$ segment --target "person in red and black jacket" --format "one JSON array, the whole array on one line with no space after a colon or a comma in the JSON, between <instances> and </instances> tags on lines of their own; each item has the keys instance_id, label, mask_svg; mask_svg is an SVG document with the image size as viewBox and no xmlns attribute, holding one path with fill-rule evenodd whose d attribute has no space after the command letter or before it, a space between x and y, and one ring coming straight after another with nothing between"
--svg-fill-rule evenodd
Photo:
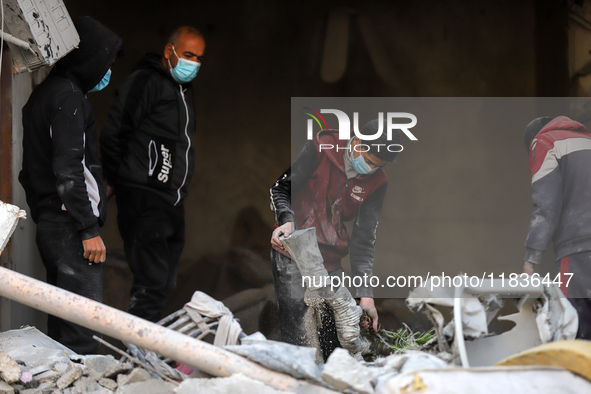
<instances>
[{"instance_id":1,"label":"person in red and black jacket","mask_svg":"<svg viewBox=\"0 0 591 394\"><path fill-rule=\"evenodd\" d=\"M579 329L576 338L591 339L591 170L591 135L585 126L565 116L553 117L543 117L535 119L527 125L525 132L525 144L529 151L529 165L532 178L532 196L534 207L525 244L526 248L523 270L528 274L533 274L535 265L540 263L544 252L552 241L554 248L557 270L560 274L560 288L578 312L579 318Z\"/></svg>"},{"instance_id":2,"label":"person in red and black jacket","mask_svg":"<svg viewBox=\"0 0 591 394\"><path fill-rule=\"evenodd\" d=\"M271 255L275 289L278 305L279 320L283 341L299 345L309 345L311 341L304 328L304 317L308 308L303 299L305 288L301 288L301 276L297 267L281 244L279 236L287 236L297 229L315 227L318 244L324 260L324 265L330 275L342 275L341 261L350 251L351 277L373 276L374 251L377 228L387 187L387 179L381 167L395 159L398 149L387 150L387 146L400 147L400 131L394 129L391 140L387 140L387 134L383 133L379 139L365 142L356 137L349 140L339 140L337 130L321 130L314 140L308 142L288 170L283 173L270 190L271 210L275 212L276 226L271 239L272 248ZM353 296L360 299L360 306L373 320L373 329L377 331L378 319L371 287L359 287L354 290ZM329 311L327 320L323 318L322 326L326 328L319 332L321 343L338 343ZM367 123L360 131L362 135L375 135L380 126L377 119ZM349 236L345 226L345 221L353 221L353 233ZM326 359L334 347L322 349Z\"/></svg>"}]
</instances>

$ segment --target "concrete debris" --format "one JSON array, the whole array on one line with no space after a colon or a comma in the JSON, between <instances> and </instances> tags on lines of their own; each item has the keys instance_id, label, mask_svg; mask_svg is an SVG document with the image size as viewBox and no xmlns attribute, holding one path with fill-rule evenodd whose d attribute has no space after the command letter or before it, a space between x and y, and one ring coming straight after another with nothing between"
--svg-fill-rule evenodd
<instances>
[{"instance_id":1,"label":"concrete debris","mask_svg":"<svg viewBox=\"0 0 591 394\"><path fill-rule=\"evenodd\" d=\"M447 368L450 366L447 362L436 356L425 352L417 351L410 351L403 354L394 354L384 358L376 360L375 365L386 369L387 370L403 373L426 369L432 369Z\"/></svg>"},{"instance_id":2,"label":"concrete debris","mask_svg":"<svg viewBox=\"0 0 591 394\"><path fill-rule=\"evenodd\" d=\"M83 371L81 367L76 365L65 373L57 380L56 385L59 389L65 388L71 385L75 381L82 376Z\"/></svg>"},{"instance_id":3,"label":"concrete debris","mask_svg":"<svg viewBox=\"0 0 591 394\"><path fill-rule=\"evenodd\" d=\"M98 382L93 379L89 377L82 376L74 382L73 386L78 392L83 393L89 393L110 392L103 388Z\"/></svg>"},{"instance_id":4,"label":"concrete debris","mask_svg":"<svg viewBox=\"0 0 591 394\"><path fill-rule=\"evenodd\" d=\"M102 378L106 370L110 368L116 368L112 366L121 364L111 355L97 355L95 356L87 356L84 360L84 364L88 372L89 376L97 381Z\"/></svg>"},{"instance_id":5,"label":"concrete debris","mask_svg":"<svg viewBox=\"0 0 591 394\"><path fill-rule=\"evenodd\" d=\"M110 355L77 355L32 327L0 333L0 393L39 394L47 393L64 394L95 393L141 394L250 393L276 394L281 392L332 393L336 390L363 394L417 392L442 393L455 392L486 393L493 387L495 392L516 393L541 391L567 393L591 392L591 383L579 376L591 378L591 342L558 342L538 351L518 355L505 363L526 364L541 358L549 365L568 369L523 366L517 367L498 366L478 369L454 368L457 357L445 352L434 354L415 350L395 353L367 363L345 348L337 348L323 365L316 362L316 349L267 340L264 335L257 333L250 336L239 335L240 344L203 348L211 351L197 353L199 358L187 357L195 363L179 364L151 351L144 351L131 344L127 347L138 350L131 355L117 349L122 358L118 360ZM454 315L464 330L444 330L444 315L435 308L442 305L457 308L457 299L424 293L420 299L407 300L410 305L428 310L437 325L442 341L449 341L443 333L482 336L491 320L499 313L501 303L494 297L469 297L462 301L461 315ZM546 298L523 297L517 304L518 313L511 319L522 327L528 322L526 333L538 340L545 338L552 340L568 336L574 321L566 303L550 291L545 293ZM176 333L223 331L220 340L235 339L240 328L231 328L235 321L222 304L208 298L204 301L194 298L196 304L174 316L167 332ZM500 335L479 337L466 344L471 362L475 360L474 349L481 345L480 351L489 357L498 357L496 348L515 350L524 343L513 343L514 329ZM227 316L228 330L219 330L214 317L206 316L202 303L217 316ZM161 364L177 373L174 378L161 368L157 372L151 365ZM179 365L196 374L189 377L177 369ZM492 338L503 338L507 343L488 342ZM200 375L213 372L219 377ZM538 325L544 325L544 333Z\"/></svg>"},{"instance_id":6,"label":"concrete debris","mask_svg":"<svg viewBox=\"0 0 591 394\"><path fill-rule=\"evenodd\" d=\"M160 380L154 379L151 379L140 382L137 382L126 385L117 389L117 394L153 394L174 393L175 385L171 383Z\"/></svg>"},{"instance_id":7,"label":"concrete debris","mask_svg":"<svg viewBox=\"0 0 591 394\"><path fill-rule=\"evenodd\" d=\"M103 387L112 391L114 391L116 390L118 386L117 382L112 379L106 378L100 378L98 381L99 384Z\"/></svg>"},{"instance_id":8,"label":"concrete debris","mask_svg":"<svg viewBox=\"0 0 591 394\"><path fill-rule=\"evenodd\" d=\"M338 390L342 391L350 389L360 393L374 393L373 385L375 381L375 377L371 370L360 363L344 349L338 347L329 357L322 373L322 378L333 387Z\"/></svg>"},{"instance_id":9,"label":"concrete debris","mask_svg":"<svg viewBox=\"0 0 591 394\"><path fill-rule=\"evenodd\" d=\"M307 379L317 382L321 382L321 373L315 361L316 351L314 348L291 345L286 343L266 340L263 335L263 340L253 339L249 337L242 339L242 345L226 346L226 349L243 356L264 366L272 370L285 373L297 378Z\"/></svg>"},{"instance_id":10,"label":"concrete debris","mask_svg":"<svg viewBox=\"0 0 591 394\"><path fill-rule=\"evenodd\" d=\"M15 392L14 388L7 383L3 381L0 381L0 394L14 394Z\"/></svg>"},{"instance_id":11,"label":"concrete debris","mask_svg":"<svg viewBox=\"0 0 591 394\"><path fill-rule=\"evenodd\" d=\"M34 376L35 379L40 382L55 382L60 378L61 374L58 372L54 370L49 370L42 373L35 375Z\"/></svg>"},{"instance_id":12,"label":"concrete debris","mask_svg":"<svg viewBox=\"0 0 591 394\"><path fill-rule=\"evenodd\" d=\"M76 356L76 353L59 343L53 340L34 327L28 327L21 329L7 331L0 333L0 349L9 355L12 359L22 361L30 369L37 367L43 368L47 366L60 362L66 365L71 362L70 356Z\"/></svg>"},{"instance_id":13,"label":"concrete debris","mask_svg":"<svg viewBox=\"0 0 591 394\"><path fill-rule=\"evenodd\" d=\"M5 382L9 383L13 383L19 380L22 373L20 368L18 364L6 353L0 351L0 376Z\"/></svg>"},{"instance_id":14,"label":"concrete debris","mask_svg":"<svg viewBox=\"0 0 591 394\"><path fill-rule=\"evenodd\" d=\"M60 362L58 362L54 364L53 369L60 374L63 374L73 368L73 363L71 362L66 363Z\"/></svg>"},{"instance_id":15,"label":"concrete debris","mask_svg":"<svg viewBox=\"0 0 591 394\"><path fill-rule=\"evenodd\" d=\"M228 393L239 394L249 394L253 393L262 394L274 394L285 393L282 391L278 391L260 382L238 373L226 378L200 379L188 379L182 382L173 392L177 394L224 394Z\"/></svg>"},{"instance_id":16,"label":"concrete debris","mask_svg":"<svg viewBox=\"0 0 591 394\"><path fill-rule=\"evenodd\" d=\"M112 355L98 355L80 356L72 353L71 358L66 357L61 345L55 342L33 327L2 333L0 341L0 351L12 351L15 344L21 344L26 337L31 341L26 348L33 349L25 361L19 360L20 366L6 353L0 353L0 368L5 365L10 365L13 369L10 376L2 376L3 381L0 381L0 393L27 393L31 394L54 393L86 393L103 394L112 393L116 391L136 394L153 393L172 393L175 386L168 383L164 387L158 379L156 384L148 371L141 368L133 368L133 363L117 361ZM135 383L150 381L149 387L136 386ZM23 379L27 374L31 379ZM13 353L23 355L22 351ZM132 385L131 389L123 388Z\"/></svg>"},{"instance_id":17,"label":"concrete debris","mask_svg":"<svg viewBox=\"0 0 591 394\"><path fill-rule=\"evenodd\" d=\"M149 372L144 369L140 368L134 368L128 375L120 374L117 378L117 384L119 387L124 386L128 384L145 381L153 378L152 377Z\"/></svg>"},{"instance_id":18,"label":"concrete debris","mask_svg":"<svg viewBox=\"0 0 591 394\"><path fill-rule=\"evenodd\" d=\"M117 362L117 363L109 365L104 372L103 371L102 377L109 378L116 378L118 375L127 373L133 369L133 364L128 362Z\"/></svg>"}]
</instances>

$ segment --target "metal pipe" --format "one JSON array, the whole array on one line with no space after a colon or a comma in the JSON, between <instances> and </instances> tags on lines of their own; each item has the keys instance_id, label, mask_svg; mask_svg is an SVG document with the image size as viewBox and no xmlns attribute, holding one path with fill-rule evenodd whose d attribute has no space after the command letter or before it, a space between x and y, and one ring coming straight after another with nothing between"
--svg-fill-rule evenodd
<instances>
[{"instance_id":1,"label":"metal pipe","mask_svg":"<svg viewBox=\"0 0 591 394\"><path fill-rule=\"evenodd\" d=\"M7 269L0 267L0 296L6 297L26 305L102 333L109 336L155 352L190 366L214 376L226 377L236 373L240 373L280 390L307 393L334 393L331 390L296 379L288 375L269 370L253 362L233 353L150 322L119 310Z\"/></svg>"}]
</instances>

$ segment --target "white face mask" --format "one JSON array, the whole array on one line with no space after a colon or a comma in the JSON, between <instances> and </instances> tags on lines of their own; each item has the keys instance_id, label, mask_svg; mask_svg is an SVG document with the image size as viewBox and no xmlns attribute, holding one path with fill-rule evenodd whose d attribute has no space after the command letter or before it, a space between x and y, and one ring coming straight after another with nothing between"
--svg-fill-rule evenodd
<instances>
[{"instance_id":1,"label":"white face mask","mask_svg":"<svg viewBox=\"0 0 591 394\"><path fill-rule=\"evenodd\" d=\"M175 55L178 59L177 65L173 68L169 59L168 61L171 73L176 82L183 84L191 81L195 78L200 67L200 63L192 61L179 57L175 50L173 45L173 51Z\"/></svg>"}]
</instances>

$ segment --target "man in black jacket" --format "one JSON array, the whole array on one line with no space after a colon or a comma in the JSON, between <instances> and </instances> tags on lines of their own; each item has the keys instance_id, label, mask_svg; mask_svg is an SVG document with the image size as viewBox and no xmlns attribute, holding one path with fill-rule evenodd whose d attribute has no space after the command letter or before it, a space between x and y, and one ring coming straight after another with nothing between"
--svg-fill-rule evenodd
<instances>
[{"instance_id":1,"label":"man in black jacket","mask_svg":"<svg viewBox=\"0 0 591 394\"><path fill-rule=\"evenodd\" d=\"M180 27L170 36L163 55L145 54L136 66L134 71L117 90L117 97L111 108L107 122L101 133L100 140L105 176L108 183L108 195L115 191L118 208L118 225L123 240L127 261L134 276L128 312L151 321L158 321L170 293L175 288L178 263L185 242L185 228L183 203L193 171L194 158L193 137L195 126L195 117L186 95L201 64L206 44L201 34L193 27Z\"/></svg>"},{"instance_id":2,"label":"man in black jacket","mask_svg":"<svg viewBox=\"0 0 591 394\"><path fill-rule=\"evenodd\" d=\"M25 190L27 200L33 219L37 224L37 242L47 273L47 282L97 301L102 301L102 264L106 257L106 249L101 237L99 227L103 224L106 214L106 196L101 168L98 157L96 126L92 108L85 95L89 92L102 89L108 82L111 66L123 43L118 36L90 17L80 17L74 23L80 37L79 47L57 62L46 80L34 90L23 109L23 161L19 180ZM99 345L92 337L93 331L49 315L48 322L48 332L49 336L80 354L96 353Z\"/></svg>"}]
</instances>

